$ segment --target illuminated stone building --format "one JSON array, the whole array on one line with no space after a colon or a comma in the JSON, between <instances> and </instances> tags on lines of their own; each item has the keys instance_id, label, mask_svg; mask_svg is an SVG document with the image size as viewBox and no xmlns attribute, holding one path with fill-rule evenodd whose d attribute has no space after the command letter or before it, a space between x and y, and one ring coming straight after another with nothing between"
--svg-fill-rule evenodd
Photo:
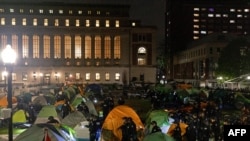
<instances>
[{"instance_id":1,"label":"illuminated stone building","mask_svg":"<svg viewBox=\"0 0 250 141\"><path fill-rule=\"evenodd\" d=\"M138 78L143 75L144 82L155 82L156 74L156 38L155 34L156 30L156 26L145 26L141 25L139 20L132 20L129 15L130 5L111 5L89 4L66 2L57 2L27 1L23 2L19 0L15 1L0 0L0 46L2 50L8 43L15 49L18 55L17 61L14 67L13 79L13 83L17 85L31 85L42 84L46 85L58 83L72 82L73 83L111 83L128 84L134 78ZM1 81L3 85L5 79L4 74L2 74ZM0 70L4 72L4 67L1 62Z\"/></svg>"}]
</instances>

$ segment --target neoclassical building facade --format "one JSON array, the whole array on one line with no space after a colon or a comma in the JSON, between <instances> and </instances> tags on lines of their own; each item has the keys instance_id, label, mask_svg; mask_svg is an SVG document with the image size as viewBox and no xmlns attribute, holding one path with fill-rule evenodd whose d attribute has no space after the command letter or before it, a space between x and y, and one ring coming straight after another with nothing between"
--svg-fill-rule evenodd
<instances>
[{"instance_id":1,"label":"neoclassical building facade","mask_svg":"<svg viewBox=\"0 0 250 141\"><path fill-rule=\"evenodd\" d=\"M1 0L0 11L0 47L2 51L9 43L16 52L18 57L14 67L12 77L14 85L29 85L42 84L47 85L51 84L72 82L73 83L111 83L128 84L134 78L138 78L143 75L145 82L150 82L155 83L156 79L156 26L147 26L141 25L139 20L132 20L129 15L130 5L100 5L63 2L33 2L7 1ZM0 70L2 73L1 84L6 83L5 66L1 60Z\"/></svg>"}]
</instances>

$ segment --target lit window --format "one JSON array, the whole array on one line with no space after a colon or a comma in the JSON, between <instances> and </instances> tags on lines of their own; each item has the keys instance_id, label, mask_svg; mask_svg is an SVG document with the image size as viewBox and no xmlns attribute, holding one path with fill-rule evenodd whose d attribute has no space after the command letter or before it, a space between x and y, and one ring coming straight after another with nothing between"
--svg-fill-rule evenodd
<instances>
[{"instance_id":1,"label":"lit window","mask_svg":"<svg viewBox=\"0 0 250 141\"><path fill-rule=\"evenodd\" d=\"M95 79L99 81L100 79L100 73L96 73L96 78Z\"/></svg>"},{"instance_id":2,"label":"lit window","mask_svg":"<svg viewBox=\"0 0 250 141\"><path fill-rule=\"evenodd\" d=\"M198 36L194 36L193 39L196 40L200 38Z\"/></svg>"},{"instance_id":3,"label":"lit window","mask_svg":"<svg viewBox=\"0 0 250 141\"><path fill-rule=\"evenodd\" d=\"M7 44L7 35L1 35L1 41L0 42L2 47L5 47Z\"/></svg>"},{"instance_id":4,"label":"lit window","mask_svg":"<svg viewBox=\"0 0 250 141\"><path fill-rule=\"evenodd\" d=\"M71 58L71 37L69 36L65 36L65 58Z\"/></svg>"},{"instance_id":5,"label":"lit window","mask_svg":"<svg viewBox=\"0 0 250 141\"><path fill-rule=\"evenodd\" d=\"M200 32L195 30L193 32L194 34L198 34Z\"/></svg>"},{"instance_id":6,"label":"lit window","mask_svg":"<svg viewBox=\"0 0 250 141\"><path fill-rule=\"evenodd\" d=\"M85 79L88 80L90 80L90 73L86 73L85 75Z\"/></svg>"},{"instance_id":7,"label":"lit window","mask_svg":"<svg viewBox=\"0 0 250 141\"><path fill-rule=\"evenodd\" d=\"M35 19L37 18L33 19L33 25L36 26L37 26L37 19Z\"/></svg>"},{"instance_id":8,"label":"lit window","mask_svg":"<svg viewBox=\"0 0 250 141\"><path fill-rule=\"evenodd\" d=\"M43 13L43 9L39 9L39 13L42 14Z\"/></svg>"},{"instance_id":9,"label":"lit window","mask_svg":"<svg viewBox=\"0 0 250 141\"><path fill-rule=\"evenodd\" d=\"M12 43L11 41L12 47L16 52L18 52L18 36L16 35L12 35L11 39L12 37Z\"/></svg>"},{"instance_id":10,"label":"lit window","mask_svg":"<svg viewBox=\"0 0 250 141\"><path fill-rule=\"evenodd\" d=\"M235 9L230 9L230 12L235 12Z\"/></svg>"},{"instance_id":11,"label":"lit window","mask_svg":"<svg viewBox=\"0 0 250 141\"><path fill-rule=\"evenodd\" d=\"M51 8L49 11L50 14L53 14L53 10Z\"/></svg>"},{"instance_id":12,"label":"lit window","mask_svg":"<svg viewBox=\"0 0 250 141\"><path fill-rule=\"evenodd\" d=\"M10 13L14 13L14 9L10 9Z\"/></svg>"},{"instance_id":13,"label":"lit window","mask_svg":"<svg viewBox=\"0 0 250 141\"><path fill-rule=\"evenodd\" d=\"M76 73L76 80L80 80L81 78L81 73Z\"/></svg>"},{"instance_id":14,"label":"lit window","mask_svg":"<svg viewBox=\"0 0 250 141\"><path fill-rule=\"evenodd\" d=\"M194 28L199 28L199 25L193 25Z\"/></svg>"},{"instance_id":15,"label":"lit window","mask_svg":"<svg viewBox=\"0 0 250 141\"><path fill-rule=\"evenodd\" d=\"M243 15L239 14L238 13L237 18L241 18L242 16Z\"/></svg>"},{"instance_id":16,"label":"lit window","mask_svg":"<svg viewBox=\"0 0 250 141\"><path fill-rule=\"evenodd\" d=\"M63 10L59 10L59 14L63 14Z\"/></svg>"},{"instance_id":17,"label":"lit window","mask_svg":"<svg viewBox=\"0 0 250 141\"><path fill-rule=\"evenodd\" d=\"M139 47L138 50L137 54L138 53L137 55L138 57L138 65L145 65L146 63L146 54L147 52L145 47Z\"/></svg>"},{"instance_id":18,"label":"lit window","mask_svg":"<svg viewBox=\"0 0 250 141\"><path fill-rule=\"evenodd\" d=\"M145 58L138 58L138 65L145 65L146 63L146 62Z\"/></svg>"},{"instance_id":19,"label":"lit window","mask_svg":"<svg viewBox=\"0 0 250 141\"><path fill-rule=\"evenodd\" d=\"M65 22L65 26L69 26L69 19L66 19Z\"/></svg>"},{"instance_id":20,"label":"lit window","mask_svg":"<svg viewBox=\"0 0 250 141\"><path fill-rule=\"evenodd\" d=\"M59 19L55 19L55 26L59 26Z\"/></svg>"},{"instance_id":21,"label":"lit window","mask_svg":"<svg viewBox=\"0 0 250 141\"><path fill-rule=\"evenodd\" d=\"M100 59L101 57L101 37L100 36L96 36L95 39L95 59Z\"/></svg>"},{"instance_id":22,"label":"lit window","mask_svg":"<svg viewBox=\"0 0 250 141\"><path fill-rule=\"evenodd\" d=\"M76 27L79 27L80 25L80 20L78 19L76 19Z\"/></svg>"},{"instance_id":23,"label":"lit window","mask_svg":"<svg viewBox=\"0 0 250 141\"><path fill-rule=\"evenodd\" d=\"M120 73L115 73L115 79L116 81L120 80Z\"/></svg>"},{"instance_id":24,"label":"lit window","mask_svg":"<svg viewBox=\"0 0 250 141\"><path fill-rule=\"evenodd\" d=\"M208 14L208 17L214 17L214 14Z\"/></svg>"},{"instance_id":25,"label":"lit window","mask_svg":"<svg viewBox=\"0 0 250 141\"><path fill-rule=\"evenodd\" d=\"M48 19L44 19L44 26L48 26Z\"/></svg>"},{"instance_id":26,"label":"lit window","mask_svg":"<svg viewBox=\"0 0 250 141\"><path fill-rule=\"evenodd\" d=\"M1 8L0 9L0 13L4 13L5 10Z\"/></svg>"},{"instance_id":27,"label":"lit window","mask_svg":"<svg viewBox=\"0 0 250 141\"><path fill-rule=\"evenodd\" d=\"M33 9L30 9L29 12L32 13L34 12Z\"/></svg>"},{"instance_id":28,"label":"lit window","mask_svg":"<svg viewBox=\"0 0 250 141\"><path fill-rule=\"evenodd\" d=\"M14 18L13 17L11 21L12 25L16 25L16 19Z\"/></svg>"},{"instance_id":29,"label":"lit window","mask_svg":"<svg viewBox=\"0 0 250 141\"><path fill-rule=\"evenodd\" d=\"M105 26L108 27L110 27L110 21L108 20L105 21Z\"/></svg>"},{"instance_id":30,"label":"lit window","mask_svg":"<svg viewBox=\"0 0 250 141\"><path fill-rule=\"evenodd\" d=\"M120 20L116 20L115 23L115 27L119 27L120 26L119 21Z\"/></svg>"},{"instance_id":31,"label":"lit window","mask_svg":"<svg viewBox=\"0 0 250 141\"><path fill-rule=\"evenodd\" d=\"M120 59L121 55L120 42L120 36L116 36L114 39L114 58L116 59Z\"/></svg>"},{"instance_id":32,"label":"lit window","mask_svg":"<svg viewBox=\"0 0 250 141\"><path fill-rule=\"evenodd\" d=\"M28 58L29 56L29 37L27 35L23 35L22 38L22 48L23 46L22 50L23 48L22 53L23 53L22 57L24 58Z\"/></svg>"},{"instance_id":33,"label":"lit window","mask_svg":"<svg viewBox=\"0 0 250 141\"><path fill-rule=\"evenodd\" d=\"M237 12L242 12L242 9L237 9Z\"/></svg>"},{"instance_id":34,"label":"lit window","mask_svg":"<svg viewBox=\"0 0 250 141\"><path fill-rule=\"evenodd\" d=\"M235 23L235 20L231 20L228 22L232 23Z\"/></svg>"},{"instance_id":35,"label":"lit window","mask_svg":"<svg viewBox=\"0 0 250 141\"><path fill-rule=\"evenodd\" d=\"M5 25L5 18L1 18L1 25Z\"/></svg>"},{"instance_id":36,"label":"lit window","mask_svg":"<svg viewBox=\"0 0 250 141\"><path fill-rule=\"evenodd\" d=\"M85 39L85 59L90 59L91 57L91 37L90 36L86 36Z\"/></svg>"},{"instance_id":37,"label":"lit window","mask_svg":"<svg viewBox=\"0 0 250 141\"><path fill-rule=\"evenodd\" d=\"M91 11L87 11L87 14L90 15L91 15Z\"/></svg>"},{"instance_id":38,"label":"lit window","mask_svg":"<svg viewBox=\"0 0 250 141\"><path fill-rule=\"evenodd\" d=\"M194 8L194 11L199 11L201 9L197 8Z\"/></svg>"},{"instance_id":39,"label":"lit window","mask_svg":"<svg viewBox=\"0 0 250 141\"><path fill-rule=\"evenodd\" d=\"M69 10L69 14L73 14L73 11L71 10Z\"/></svg>"},{"instance_id":40,"label":"lit window","mask_svg":"<svg viewBox=\"0 0 250 141\"><path fill-rule=\"evenodd\" d=\"M22 9L19 10L20 13L24 13L24 10Z\"/></svg>"},{"instance_id":41,"label":"lit window","mask_svg":"<svg viewBox=\"0 0 250 141\"><path fill-rule=\"evenodd\" d=\"M78 14L82 14L83 13L81 9L80 11L79 9Z\"/></svg>"},{"instance_id":42,"label":"lit window","mask_svg":"<svg viewBox=\"0 0 250 141\"><path fill-rule=\"evenodd\" d=\"M39 36L35 35L33 37L33 58L39 58Z\"/></svg>"},{"instance_id":43,"label":"lit window","mask_svg":"<svg viewBox=\"0 0 250 141\"><path fill-rule=\"evenodd\" d=\"M90 25L90 20L86 20L86 24L85 22L86 27L89 27Z\"/></svg>"},{"instance_id":44,"label":"lit window","mask_svg":"<svg viewBox=\"0 0 250 141\"><path fill-rule=\"evenodd\" d=\"M218 17L221 17L221 14L217 14L214 16Z\"/></svg>"},{"instance_id":45,"label":"lit window","mask_svg":"<svg viewBox=\"0 0 250 141\"><path fill-rule=\"evenodd\" d=\"M134 22L132 22L132 26L135 27L136 25L136 23Z\"/></svg>"},{"instance_id":46,"label":"lit window","mask_svg":"<svg viewBox=\"0 0 250 141\"><path fill-rule=\"evenodd\" d=\"M104 58L106 59L110 59L111 57L111 38L109 36L105 36L105 37L104 41L105 39L104 44Z\"/></svg>"},{"instance_id":47,"label":"lit window","mask_svg":"<svg viewBox=\"0 0 250 141\"><path fill-rule=\"evenodd\" d=\"M199 22L199 19L195 19L192 21L196 22Z\"/></svg>"},{"instance_id":48,"label":"lit window","mask_svg":"<svg viewBox=\"0 0 250 141\"><path fill-rule=\"evenodd\" d=\"M223 14L223 17L228 17L228 14Z\"/></svg>"},{"instance_id":49,"label":"lit window","mask_svg":"<svg viewBox=\"0 0 250 141\"><path fill-rule=\"evenodd\" d=\"M108 81L110 80L110 73L106 72L105 75L105 80Z\"/></svg>"},{"instance_id":50,"label":"lit window","mask_svg":"<svg viewBox=\"0 0 250 141\"><path fill-rule=\"evenodd\" d=\"M204 31L200 31L201 34L206 34L208 32Z\"/></svg>"},{"instance_id":51,"label":"lit window","mask_svg":"<svg viewBox=\"0 0 250 141\"><path fill-rule=\"evenodd\" d=\"M25 26L27 25L27 21L26 18L23 18L22 21L22 25Z\"/></svg>"},{"instance_id":52,"label":"lit window","mask_svg":"<svg viewBox=\"0 0 250 141\"><path fill-rule=\"evenodd\" d=\"M244 9L244 12L249 12L249 9Z\"/></svg>"},{"instance_id":53,"label":"lit window","mask_svg":"<svg viewBox=\"0 0 250 141\"><path fill-rule=\"evenodd\" d=\"M82 53L80 52L82 52L81 47L81 36L76 36L75 39L75 58L81 58L82 57Z\"/></svg>"},{"instance_id":54,"label":"lit window","mask_svg":"<svg viewBox=\"0 0 250 141\"><path fill-rule=\"evenodd\" d=\"M96 20L96 27L99 27L100 25L100 21L98 20Z\"/></svg>"},{"instance_id":55,"label":"lit window","mask_svg":"<svg viewBox=\"0 0 250 141\"><path fill-rule=\"evenodd\" d=\"M46 35L44 35L43 41L44 39L43 43L44 41L44 56L42 57L46 58L50 58L50 36Z\"/></svg>"},{"instance_id":56,"label":"lit window","mask_svg":"<svg viewBox=\"0 0 250 141\"><path fill-rule=\"evenodd\" d=\"M99 11L97 11L97 15L100 15L101 12Z\"/></svg>"},{"instance_id":57,"label":"lit window","mask_svg":"<svg viewBox=\"0 0 250 141\"><path fill-rule=\"evenodd\" d=\"M54 39L54 58L61 58L61 37L59 36L55 36Z\"/></svg>"},{"instance_id":58,"label":"lit window","mask_svg":"<svg viewBox=\"0 0 250 141\"><path fill-rule=\"evenodd\" d=\"M193 16L195 17L199 17L199 14L198 13L194 13Z\"/></svg>"}]
</instances>

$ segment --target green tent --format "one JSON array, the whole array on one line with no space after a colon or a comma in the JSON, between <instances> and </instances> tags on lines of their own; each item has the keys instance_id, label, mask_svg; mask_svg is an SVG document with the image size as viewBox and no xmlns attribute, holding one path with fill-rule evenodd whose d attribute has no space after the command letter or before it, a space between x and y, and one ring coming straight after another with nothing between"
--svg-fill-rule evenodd
<instances>
[{"instance_id":1,"label":"green tent","mask_svg":"<svg viewBox=\"0 0 250 141\"><path fill-rule=\"evenodd\" d=\"M25 113L25 111L21 109L15 112L14 113L12 119L13 120L13 124L18 123L26 123L27 121Z\"/></svg>"},{"instance_id":2,"label":"green tent","mask_svg":"<svg viewBox=\"0 0 250 141\"><path fill-rule=\"evenodd\" d=\"M43 106L43 107L38 114L36 120L35 119L35 124L40 123L46 123L48 121L48 117L51 116L52 116L59 121L60 121L57 113L56 108L54 105L47 105Z\"/></svg>"},{"instance_id":3,"label":"green tent","mask_svg":"<svg viewBox=\"0 0 250 141\"><path fill-rule=\"evenodd\" d=\"M153 121L156 121L158 126L162 127L162 126L171 124L169 122L169 113L166 111L162 109L159 110L154 110L150 112L149 113L147 116L146 121L146 125L151 125L149 124Z\"/></svg>"},{"instance_id":4,"label":"green tent","mask_svg":"<svg viewBox=\"0 0 250 141\"><path fill-rule=\"evenodd\" d=\"M62 119L61 123L70 127L73 128L78 124L79 124L83 121L86 121L86 119L84 115L80 112L79 111L75 111L73 112L72 112L63 119Z\"/></svg>"}]
</instances>

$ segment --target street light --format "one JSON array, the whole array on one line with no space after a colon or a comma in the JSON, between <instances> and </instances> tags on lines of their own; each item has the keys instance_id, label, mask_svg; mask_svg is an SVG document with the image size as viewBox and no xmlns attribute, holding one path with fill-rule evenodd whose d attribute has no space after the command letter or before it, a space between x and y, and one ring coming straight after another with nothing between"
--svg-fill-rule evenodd
<instances>
[{"instance_id":1,"label":"street light","mask_svg":"<svg viewBox=\"0 0 250 141\"><path fill-rule=\"evenodd\" d=\"M12 114L12 78L13 66L14 62L15 64L16 58L17 57L15 52L11 47L10 45L7 45L5 49L2 51L1 56L4 64L9 75L7 76L8 78L8 93L7 97L8 103L8 107L10 110L9 124L8 131L9 141L13 141L13 131Z\"/></svg>"}]
</instances>

